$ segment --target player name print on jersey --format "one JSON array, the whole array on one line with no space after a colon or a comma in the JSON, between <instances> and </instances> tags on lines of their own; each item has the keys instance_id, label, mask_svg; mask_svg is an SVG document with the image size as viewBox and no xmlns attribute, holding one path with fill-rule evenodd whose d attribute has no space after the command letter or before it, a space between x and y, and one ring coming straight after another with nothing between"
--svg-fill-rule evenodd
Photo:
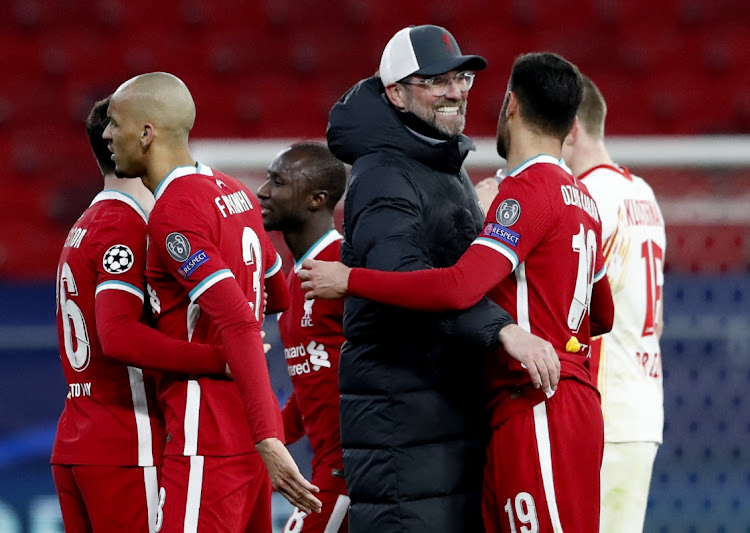
<instances>
[{"instance_id":1,"label":"player name print on jersey","mask_svg":"<svg viewBox=\"0 0 750 533\"><path fill-rule=\"evenodd\" d=\"M87 229L73 227L70 231L65 241L64 246L65 247L79 248L84 237L87 232Z\"/></svg>"},{"instance_id":2,"label":"player name print on jersey","mask_svg":"<svg viewBox=\"0 0 750 533\"><path fill-rule=\"evenodd\" d=\"M563 200L566 205L576 206L583 210L595 221L599 222L599 216L596 204L592 198L575 187L568 185L561 185L561 191Z\"/></svg>"},{"instance_id":3,"label":"player name print on jersey","mask_svg":"<svg viewBox=\"0 0 750 533\"><path fill-rule=\"evenodd\" d=\"M663 226L663 220L659 209L655 202L650 200L625 199L623 203L625 214L625 219L628 225L659 226Z\"/></svg>"},{"instance_id":4,"label":"player name print on jersey","mask_svg":"<svg viewBox=\"0 0 750 533\"><path fill-rule=\"evenodd\" d=\"M226 218L230 215L239 214L253 209L252 203L245 192L241 190L230 194L215 197L214 201L219 210L224 218Z\"/></svg>"},{"instance_id":5,"label":"player name print on jersey","mask_svg":"<svg viewBox=\"0 0 750 533\"><path fill-rule=\"evenodd\" d=\"M89 382L84 383L69 383L69 391L67 397L71 399L76 398L83 396L91 396L91 392L92 384L93 383Z\"/></svg>"}]
</instances>

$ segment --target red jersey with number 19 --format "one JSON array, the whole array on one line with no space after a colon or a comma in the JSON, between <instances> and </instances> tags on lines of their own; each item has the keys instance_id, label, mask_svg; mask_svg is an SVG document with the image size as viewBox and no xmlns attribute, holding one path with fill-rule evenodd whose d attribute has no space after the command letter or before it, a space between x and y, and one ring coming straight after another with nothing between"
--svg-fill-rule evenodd
<instances>
[{"instance_id":1,"label":"red jersey with number 19","mask_svg":"<svg viewBox=\"0 0 750 533\"><path fill-rule=\"evenodd\" d=\"M94 298L103 291L114 290L123 291L144 300L144 276L147 214L132 197L119 191L105 190L97 195L90 206L73 226L64 244L57 271L57 324L61 360L69 390L64 409L59 421L51 459L53 465L93 465L152 466L161 462L164 435L162 422L155 404L155 383L141 370L104 356L97 334Z\"/></svg>"},{"instance_id":2,"label":"red jersey with number 19","mask_svg":"<svg viewBox=\"0 0 750 533\"><path fill-rule=\"evenodd\" d=\"M332 469L343 471L342 449L340 444L339 415L338 364L341 346L344 342L343 323L344 300L306 300L297 273L304 258L336 262L340 257L341 235L334 229L327 233L297 262L293 271L287 275L291 301L290 308L281 315L278 322L286 360L294 391L283 411L285 432L290 441L300 439L304 433L308 436L314 453L312 482L323 490L344 487L343 479L331 477Z\"/></svg>"},{"instance_id":3,"label":"red jersey with number 19","mask_svg":"<svg viewBox=\"0 0 750 533\"><path fill-rule=\"evenodd\" d=\"M231 277L235 280L256 321L260 324L264 303L264 278L281 274L281 261L265 231L256 198L237 180L199 163L195 166L178 167L165 177L155 191L156 203L149 220L149 246L147 258L147 277L150 302L158 330L177 338L212 344L221 343L220 333L215 324L217 317L202 311L199 299L216 285ZM255 440L248 424L243 399L234 381L216 376L201 377L172 374L166 376L159 392L159 400L164 411L168 436L164 454L226 456L253 452ZM283 438L280 411L268 379L266 363L261 349L260 354L254 353L246 362L263 384L252 393L264 403L256 416L266 427L277 427L279 438ZM234 311L213 306L226 314Z\"/></svg>"}]
</instances>

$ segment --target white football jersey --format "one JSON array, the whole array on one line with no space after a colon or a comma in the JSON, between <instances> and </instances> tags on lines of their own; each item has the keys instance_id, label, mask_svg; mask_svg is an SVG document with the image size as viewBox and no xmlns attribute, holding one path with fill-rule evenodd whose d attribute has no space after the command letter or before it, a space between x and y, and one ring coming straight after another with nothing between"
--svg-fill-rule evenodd
<instances>
[{"instance_id":1,"label":"white football jersey","mask_svg":"<svg viewBox=\"0 0 750 533\"><path fill-rule=\"evenodd\" d=\"M651 187L640 177L631 175L626 168L603 165L592 169L580 176L597 203L602 223L603 251L615 306L615 316L612 331L601 338L597 387L601 391L606 442L651 441L661 443L664 419L662 366L659 342L656 332L657 324L661 317L664 260L666 249L665 223Z\"/></svg>"}]
</instances>

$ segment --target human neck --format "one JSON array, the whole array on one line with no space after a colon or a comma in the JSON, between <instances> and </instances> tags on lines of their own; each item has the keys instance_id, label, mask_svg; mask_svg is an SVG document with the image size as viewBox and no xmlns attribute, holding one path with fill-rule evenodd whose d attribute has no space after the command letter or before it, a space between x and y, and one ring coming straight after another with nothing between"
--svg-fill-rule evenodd
<instances>
[{"instance_id":1,"label":"human neck","mask_svg":"<svg viewBox=\"0 0 750 533\"><path fill-rule=\"evenodd\" d=\"M140 178L119 178L113 173L108 173L104 175L104 189L116 190L126 194L135 199L148 215L153 207L154 203L153 195L144 185Z\"/></svg>"},{"instance_id":2,"label":"human neck","mask_svg":"<svg viewBox=\"0 0 750 533\"><path fill-rule=\"evenodd\" d=\"M196 162L190 153L186 144L184 147L175 148L167 147L153 147L153 151L146 165L146 172L141 178L145 186L153 193L167 174L175 168L183 166L195 166Z\"/></svg>"},{"instance_id":3,"label":"human neck","mask_svg":"<svg viewBox=\"0 0 750 533\"><path fill-rule=\"evenodd\" d=\"M525 162L541 154L544 154L552 156L559 160L562 155L562 143L558 138L549 135L536 133L527 128L522 128L513 133L508 151L507 164L508 172L511 172Z\"/></svg>"},{"instance_id":4,"label":"human neck","mask_svg":"<svg viewBox=\"0 0 750 533\"><path fill-rule=\"evenodd\" d=\"M283 233L285 242L292 253L295 261L299 261L306 252L324 235L335 227L332 214L327 212L318 217L313 217L294 230L286 231Z\"/></svg>"},{"instance_id":5,"label":"human neck","mask_svg":"<svg viewBox=\"0 0 750 533\"><path fill-rule=\"evenodd\" d=\"M603 140L594 140L592 139L576 147L575 154L571 161L566 161L575 176L579 176L597 166L606 165L614 166L614 163L609 154L604 144Z\"/></svg>"}]
</instances>

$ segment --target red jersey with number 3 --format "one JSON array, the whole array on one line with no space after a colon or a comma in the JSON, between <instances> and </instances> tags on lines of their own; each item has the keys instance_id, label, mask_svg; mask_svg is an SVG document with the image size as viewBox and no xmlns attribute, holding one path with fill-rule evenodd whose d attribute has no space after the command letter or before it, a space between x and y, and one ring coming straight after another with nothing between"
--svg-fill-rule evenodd
<instances>
[{"instance_id":1,"label":"red jersey with number 3","mask_svg":"<svg viewBox=\"0 0 750 533\"><path fill-rule=\"evenodd\" d=\"M115 190L105 190L97 195L90 206L72 227L64 244L57 270L57 326L61 361L69 390L59 422L51 459L52 464L84 465L152 466L161 462L164 435L162 422L157 410L154 383L142 370L104 356L96 331L95 296L106 290L120 290L144 300L144 276L147 216L142 207L129 195Z\"/></svg>"},{"instance_id":2,"label":"red jersey with number 3","mask_svg":"<svg viewBox=\"0 0 750 533\"><path fill-rule=\"evenodd\" d=\"M165 177L155 191L156 204L149 219L149 246L147 258L147 274L149 297L157 329L173 337L209 344L221 344L220 334L209 315L202 311L198 299L215 285L229 278L236 280L257 322L262 321L264 301L264 278L281 274L281 261L264 229L257 200L239 180L200 164L196 166L177 167ZM255 451L241 396L234 381L218 376L201 377L172 374L165 376L158 396L165 415L167 434L166 455L206 455L221 456L236 455ZM275 412L258 415L273 418L282 438L280 411L269 381L268 390L255 391L273 404Z\"/></svg>"},{"instance_id":3,"label":"red jersey with number 3","mask_svg":"<svg viewBox=\"0 0 750 533\"><path fill-rule=\"evenodd\" d=\"M343 470L342 452L340 443L338 369L340 349L344 341L343 324L344 299L328 300L320 299L306 300L297 274L303 261L308 258L326 261L339 261L342 236L334 229L320 238L297 263L288 276L288 283L291 299L290 308L279 317L278 323L288 369L294 390L283 410L286 437L292 442L307 434L314 453L312 482L324 490L332 485L343 486L343 480L331 477L332 469Z\"/></svg>"},{"instance_id":4,"label":"red jersey with number 3","mask_svg":"<svg viewBox=\"0 0 750 533\"><path fill-rule=\"evenodd\" d=\"M590 384L589 337L589 306L593 284L605 276L604 260L601 251L601 223L596 205L583 184L564 169L553 156L540 155L524 163L498 185L499 191L488 212L484 228L472 246L484 246L498 253L498 260L509 261L514 271L488 294L500 305L511 313L520 327L551 342L561 360L561 377L573 377L586 384ZM489 389L491 393L505 387L524 385L530 382L528 374L519 362L509 357L494 357L488 366ZM582 345L580 351L570 352L565 347L572 336Z\"/></svg>"}]
</instances>

